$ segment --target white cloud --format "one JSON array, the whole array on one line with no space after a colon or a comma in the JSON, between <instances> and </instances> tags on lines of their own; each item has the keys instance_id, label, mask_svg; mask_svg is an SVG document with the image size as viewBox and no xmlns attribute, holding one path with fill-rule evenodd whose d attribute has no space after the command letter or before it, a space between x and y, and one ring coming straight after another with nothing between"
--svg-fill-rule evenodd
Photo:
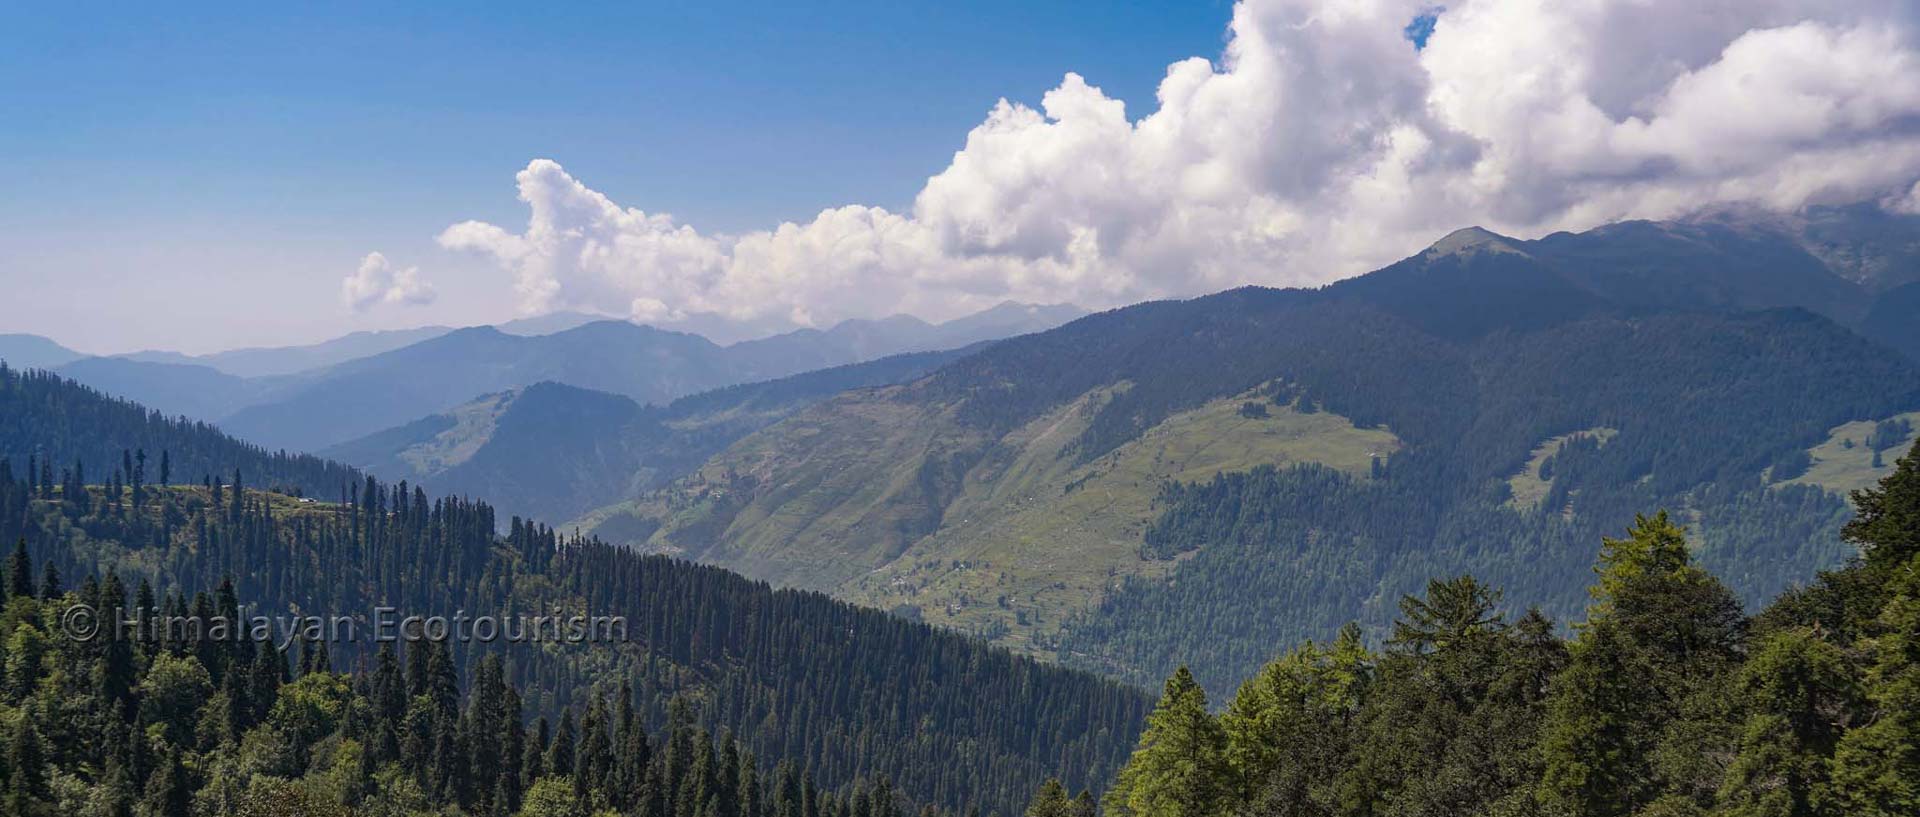
<instances>
[{"instance_id":1,"label":"white cloud","mask_svg":"<svg viewBox=\"0 0 1920 817\"><path fill-rule=\"evenodd\" d=\"M1470 0L1446 4L1424 49L1416 51L1403 31L1431 0L1246 0L1235 8L1226 50L1215 63L1196 57L1169 65L1152 112L1131 120L1123 104L1075 74L1044 95L1037 109L1002 100L903 214L859 205L826 209L812 220L739 235L703 234L669 216L617 205L547 160L532 161L516 178L531 218L522 232L470 221L443 231L442 246L484 253L514 273L522 308L623 310L642 320L670 323L705 313L741 320L814 324L901 311L938 319L1008 298L1102 306L1252 283L1316 284L1378 266L1466 223L1528 235L1634 217L1663 218L1717 205L1752 204L1777 209L1873 198L1911 203L1920 177L1920 5L1907 0Z\"/></svg>"},{"instance_id":2,"label":"white cloud","mask_svg":"<svg viewBox=\"0 0 1920 817\"><path fill-rule=\"evenodd\" d=\"M420 279L417 267L396 268L381 252L371 252L363 258L354 274L346 276L342 282L342 298L354 311L364 311L377 304L422 305L431 303L437 295L432 286Z\"/></svg>"}]
</instances>

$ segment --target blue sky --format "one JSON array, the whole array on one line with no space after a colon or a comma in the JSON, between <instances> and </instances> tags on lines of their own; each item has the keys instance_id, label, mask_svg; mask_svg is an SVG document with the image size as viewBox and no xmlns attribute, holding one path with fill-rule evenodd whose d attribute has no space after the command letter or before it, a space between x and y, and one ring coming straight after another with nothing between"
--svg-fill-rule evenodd
<instances>
[{"instance_id":1,"label":"blue sky","mask_svg":"<svg viewBox=\"0 0 1920 817\"><path fill-rule=\"evenodd\" d=\"M1101 308L1247 285L1317 285L1393 262L1469 224L1520 237L1731 207L1777 210L1864 201L1920 214L1920 5L1885 0L1587 0L1449 0L1190 0L1130 4L948 3L301 5L23 7L0 12L0 148L10 174L0 201L0 331L36 332L91 352L308 342L358 329L489 322L556 309L596 311L683 329L712 316L769 330L902 313L943 320L1008 299Z\"/></svg>"},{"instance_id":2,"label":"blue sky","mask_svg":"<svg viewBox=\"0 0 1920 817\"><path fill-rule=\"evenodd\" d=\"M1169 61L1218 53L1231 7L1211 0L1118 4L858 2L808 7L794 3L461 4L405 9L396 4L149 4L13 7L0 29L0 150L13 166L12 192L0 196L0 281L38 301L0 307L0 330L41 332L92 352L153 345L205 349L240 343L296 341L348 328L335 301L340 278L369 250L440 265L432 237L453 220L525 221L511 177L533 157L552 157L608 195L713 231L737 231L810 217L824 207L858 202L903 208L1001 95L1033 102L1070 70L1149 110L1154 87ZM471 262L472 288L437 267L441 309L360 320L401 326L431 318L508 318L500 273ZM312 301L311 314L238 315L232 297L180 299L181 289Z\"/></svg>"}]
</instances>

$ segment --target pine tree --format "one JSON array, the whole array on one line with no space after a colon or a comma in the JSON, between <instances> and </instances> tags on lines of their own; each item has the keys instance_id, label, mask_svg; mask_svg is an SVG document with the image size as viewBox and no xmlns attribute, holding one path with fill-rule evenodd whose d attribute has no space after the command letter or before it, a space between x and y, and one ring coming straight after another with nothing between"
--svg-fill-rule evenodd
<instances>
[{"instance_id":1,"label":"pine tree","mask_svg":"<svg viewBox=\"0 0 1920 817\"><path fill-rule=\"evenodd\" d=\"M1741 707L1747 714L1737 756L1727 771L1720 793L1721 810L1730 817L1786 817L1827 813L1830 798L1827 788L1829 762L1844 726L1835 719L1854 706L1855 686L1842 651L1806 630L1787 630L1770 635L1739 672L1737 685Z\"/></svg>"},{"instance_id":2,"label":"pine tree","mask_svg":"<svg viewBox=\"0 0 1920 817\"><path fill-rule=\"evenodd\" d=\"M574 770L576 731L571 709L563 710L561 719L552 739L544 762L546 775L556 777L567 777L573 774Z\"/></svg>"},{"instance_id":3,"label":"pine tree","mask_svg":"<svg viewBox=\"0 0 1920 817\"><path fill-rule=\"evenodd\" d=\"M246 698L252 705L248 720L256 723L265 720L281 685L287 680L287 664L285 655L271 643L261 645L255 652L255 658L248 675L248 692Z\"/></svg>"},{"instance_id":4,"label":"pine tree","mask_svg":"<svg viewBox=\"0 0 1920 817\"><path fill-rule=\"evenodd\" d=\"M427 645L426 686L423 691L433 702L438 712L449 718L456 716L458 711L459 692L457 672L453 663L450 644L428 641Z\"/></svg>"},{"instance_id":5,"label":"pine tree","mask_svg":"<svg viewBox=\"0 0 1920 817\"><path fill-rule=\"evenodd\" d=\"M522 794L526 785L523 781L521 764L525 749L523 743L525 735L522 719L522 699L516 690L509 686L504 691L497 726L499 738L497 782L492 802L497 813L511 813L519 808Z\"/></svg>"},{"instance_id":6,"label":"pine tree","mask_svg":"<svg viewBox=\"0 0 1920 817\"><path fill-rule=\"evenodd\" d=\"M8 749L6 758L8 789L4 802L6 817L24 816L34 814L34 804L45 796L46 783L43 752L36 725L35 709L29 705L16 728Z\"/></svg>"},{"instance_id":7,"label":"pine tree","mask_svg":"<svg viewBox=\"0 0 1920 817\"><path fill-rule=\"evenodd\" d=\"M53 561L49 559L44 564L40 593L40 598L51 601L60 598L65 592L59 570Z\"/></svg>"},{"instance_id":8,"label":"pine tree","mask_svg":"<svg viewBox=\"0 0 1920 817\"><path fill-rule=\"evenodd\" d=\"M1843 529L1843 537L1860 547L1869 567L1883 574L1910 564L1914 556L1920 553L1920 444L1897 463L1894 471L1874 487L1855 491L1850 495L1857 514Z\"/></svg>"},{"instance_id":9,"label":"pine tree","mask_svg":"<svg viewBox=\"0 0 1920 817\"><path fill-rule=\"evenodd\" d=\"M7 575L7 598L27 598L33 596L32 566L27 549L26 537L19 537L10 559Z\"/></svg>"},{"instance_id":10,"label":"pine tree","mask_svg":"<svg viewBox=\"0 0 1920 817\"><path fill-rule=\"evenodd\" d=\"M139 809L140 817L189 817L192 792L189 779L178 751L170 746L163 753L153 773L148 780L145 794Z\"/></svg>"},{"instance_id":11,"label":"pine tree","mask_svg":"<svg viewBox=\"0 0 1920 817\"><path fill-rule=\"evenodd\" d=\"M1226 758L1226 735L1208 711L1205 694L1184 665L1169 679L1134 753L1106 798L1110 814L1134 817L1212 817L1219 814L1231 795L1231 771Z\"/></svg>"},{"instance_id":12,"label":"pine tree","mask_svg":"<svg viewBox=\"0 0 1920 817\"><path fill-rule=\"evenodd\" d=\"M1651 799L1647 757L1654 739L1646 726L1650 719L1646 694L1652 683L1650 668L1638 657L1617 625L1603 618L1589 626L1572 647L1570 665L1556 681L1541 744L1545 764L1542 781L1548 799L1576 817L1615 817L1629 814Z\"/></svg>"},{"instance_id":13,"label":"pine tree","mask_svg":"<svg viewBox=\"0 0 1920 817\"><path fill-rule=\"evenodd\" d=\"M1887 817L1920 814L1920 597L1904 594L1889 603L1878 622L1882 634L1872 641L1878 657L1867 674L1866 692L1870 706L1866 723L1843 736L1835 750L1831 784L1838 811L1851 817ZM1920 510L1920 504L1908 504L1908 510ZM1910 453L1903 468L1915 458Z\"/></svg>"},{"instance_id":14,"label":"pine tree","mask_svg":"<svg viewBox=\"0 0 1920 817\"><path fill-rule=\"evenodd\" d=\"M1072 817L1072 804L1058 778L1049 778L1035 795L1025 812L1025 817Z\"/></svg>"},{"instance_id":15,"label":"pine tree","mask_svg":"<svg viewBox=\"0 0 1920 817\"><path fill-rule=\"evenodd\" d=\"M137 683L135 662L132 647L128 640L113 633L108 633L101 648L101 653L94 670L95 686L101 698L112 703L114 715L122 720L130 717L134 703L133 691ZM112 622L124 617L124 589L116 573L110 572L101 592L100 602L96 607Z\"/></svg>"},{"instance_id":16,"label":"pine tree","mask_svg":"<svg viewBox=\"0 0 1920 817\"><path fill-rule=\"evenodd\" d=\"M1451 580L1433 580L1428 583L1426 597L1405 596L1400 603L1402 617L1395 622L1392 644L1417 652L1445 648L1457 641L1499 626L1500 617L1496 610L1501 594L1470 576L1461 576Z\"/></svg>"},{"instance_id":17,"label":"pine tree","mask_svg":"<svg viewBox=\"0 0 1920 817\"><path fill-rule=\"evenodd\" d=\"M1318 791L1344 768L1351 721L1358 715L1370 680L1372 657L1366 652L1358 626L1347 625L1327 650L1308 643L1269 663L1258 675L1243 684L1219 722L1227 738L1226 758L1232 771L1235 799L1254 804L1254 809L1279 813L1310 813L1320 801Z\"/></svg>"},{"instance_id":18,"label":"pine tree","mask_svg":"<svg viewBox=\"0 0 1920 817\"><path fill-rule=\"evenodd\" d=\"M521 778L523 786L529 787L547 774L546 756L550 750L550 730L546 717L540 717L531 728L523 746L523 760Z\"/></svg>"}]
</instances>

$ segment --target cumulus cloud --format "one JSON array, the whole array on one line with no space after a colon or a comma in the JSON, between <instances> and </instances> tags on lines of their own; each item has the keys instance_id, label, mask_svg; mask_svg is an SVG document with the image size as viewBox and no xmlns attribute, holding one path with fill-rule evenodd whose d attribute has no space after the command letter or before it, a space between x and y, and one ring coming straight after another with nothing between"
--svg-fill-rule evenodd
<instances>
[{"instance_id":1,"label":"cumulus cloud","mask_svg":"<svg viewBox=\"0 0 1920 817\"><path fill-rule=\"evenodd\" d=\"M342 282L342 298L354 311L364 311L378 304L421 305L431 303L437 295L432 286L420 279L417 267L396 268L381 252L371 252L363 258L354 274L346 276Z\"/></svg>"},{"instance_id":2,"label":"cumulus cloud","mask_svg":"<svg viewBox=\"0 0 1920 817\"><path fill-rule=\"evenodd\" d=\"M1470 0L1448 3L1416 48L1408 24L1432 12L1431 0L1243 0L1234 10L1224 54L1169 65L1151 112L1137 118L1085 78L1070 73L1034 107L1001 100L903 214L857 204L825 210L811 220L738 235L703 233L666 215L617 204L543 158L516 176L530 219L519 231L470 220L445 229L442 246L485 254L513 273L526 312L572 307L623 311L648 322L673 323L697 315L809 325L900 311L941 319L1007 298L1101 306L1250 284L1320 284L1405 256L1450 229L1474 223L1525 236L1630 218L1666 218L1733 203L1787 211L1813 204L1877 199L1911 209L1920 191L1920 7L1908 0Z\"/></svg>"}]
</instances>

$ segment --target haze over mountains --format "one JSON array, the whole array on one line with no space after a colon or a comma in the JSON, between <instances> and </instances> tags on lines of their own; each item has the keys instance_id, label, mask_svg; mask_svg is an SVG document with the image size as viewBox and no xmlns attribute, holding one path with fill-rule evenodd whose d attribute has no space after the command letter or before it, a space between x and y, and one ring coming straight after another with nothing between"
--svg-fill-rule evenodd
<instances>
[{"instance_id":1,"label":"haze over mountains","mask_svg":"<svg viewBox=\"0 0 1920 817\"><path fill-rule=\"evenodd\" d=\"M625 396L547 381L482 397L448 411L321 450L320 454L387 480L405 480L440 493L486 496L504 508L540 519L567 520L593 509L653 489L688 472L737 439L841 392L915 379L976 347L905 354L691 395L662 406L642 405Z\"/></svg>"},{"instance_id":2,"label":"haze over mountains","mask_svg":"<svg viewBox=\"0 0 1920 817\"><path fill-rule=\"evenodd\" d=\"M827 330L806 330L722 346L695 335L664 331L580 313L562 313L489 327L458 329L431 327L393 332L359 333L312 346L241 350L197 357L151 352L89 358L34 336L10 336L0 347L0 360L16 355L18 367L51 367L84 383L164 412L212 421L243 438L269 447L311 451L439 412L484 394L550 381L610 391L644 403L660 403L705 390L909 352L947 349L1053 326L1084 313L1071 306L1032 306L1009 303L962 319L935 325L907 317L845 322Z\"/></svg>"}]
</instances>

